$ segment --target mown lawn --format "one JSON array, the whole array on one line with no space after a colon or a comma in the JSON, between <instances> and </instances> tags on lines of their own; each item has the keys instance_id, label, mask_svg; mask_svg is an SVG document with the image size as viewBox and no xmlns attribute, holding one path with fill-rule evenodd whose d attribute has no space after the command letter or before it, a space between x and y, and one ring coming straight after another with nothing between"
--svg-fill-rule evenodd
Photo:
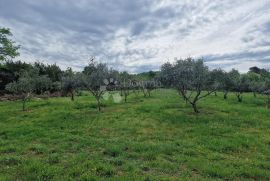
<instances>
[{"instance_id":1,"label":"mown lawn","mask_svg":"<svg viewBox=\"0 0 270 181\"><path fill-rule=\"evenodd\" d=\"M211 95L199 103L200 114L194 114L192 108L188 105L172 90L158 90L149 98L144 98L142 94L137 97L133 95L128 98L128 103L112 103L112 101L104 101L104 107L101 113L97 112L94 99L87 95L76 97L74 103L68 98L53 98L45 100L35 99L27 104L28 112L21 112L21 102L0 102L0 180L100 180L104 179L119 180L250 180L270 180L270 110L266 109L266 98L262 96L254 98L252 94L244 94L243 103L238 103L234 94L229 94L228 100L224 101L221 93L217 96Z\"/></svg>"}]
</instances>

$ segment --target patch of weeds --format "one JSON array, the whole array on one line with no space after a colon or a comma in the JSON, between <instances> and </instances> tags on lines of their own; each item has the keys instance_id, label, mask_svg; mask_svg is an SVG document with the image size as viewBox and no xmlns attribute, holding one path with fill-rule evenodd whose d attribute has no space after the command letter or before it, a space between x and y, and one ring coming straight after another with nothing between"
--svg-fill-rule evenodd
<instances>
[{"instance_id":1,"label":"patch of weeds","mask_svg":"<svg viewBox=\"0 0 270 181\"><path fill-rule=\"evenodd\" d=\"M145 154L144 154L143 158L145 159L143 160L150 161L156 160L156 155L155 155L152 153L147 153Z\"/></svg>"},{"instance_id":2,"label":"patch of weeds","mask_svg":"<svg viewBox=\"0 0 270 181\"><path fill-rule=\"evenodd\" d=\"M115 166L122 166L124 163L125 162L119 159L116 160L110 160L110 163Z\"/></svg>"},{"instance_id":3,"label":"patch of weeds","mask_svg":"<svg viewBox=\"0 0 270 181\"><path fill-rule=\"evenodd\" d=\"M0 148L0 153L6 153L6 154L10 153L14 153L18 150L14 147L3 147L5 148Z\"/></svg>"},{"instance_id":4,"label":"patch of weeds","mask_svg":"<svg viewBox=\"0 0 270 181\"><path fill-rule=\"evenodd\" d=\"M0 165L4 165L9 166L18 165L22 162L21 161L19 158L15 157L3 157L5 158L1 158L0 161Z\"/></svg>"},{"instance_id":5,"label":"patch of weeds","mask_svg":"<svg viewBox=\"0 0 270 181\"><path fill-rule=\"evenodd\" d=\"M96 168L96 174L97 176L108 177L112 177L115 173L113 169L108 167L100 166Z\"/></svg>"},{"instance_id":6,"label":"patch of weeds","mask_svg":"<svg viewBox=\"0 0 270 181\"><path fill-rule=\"evenodd\" d=\"M98 107L97 103L91 103L91 105L90 103L88 107L90 108L97 109L98 109ZM107 107L107 105L103 103L99 104L102 106L100 107Z\"/></svg>"},{"instance_id":7,"label":"patch of weeds","mask_svg":"<svg viewBox=\"0 0 270 181\"><path fill-rule=\"evenodd\" d=\"M60 160L58 154L53 154L49 155L49 157L47 158L47 162L50 164L55 164L59 163Z\"/></svg>"},{"instance_id":8,"label":"patch of weeds","mask_svg":"<svg viewBox=\"0 0 270 181\"><path fill-rule=\"evenodd\" d=\"M33 160L31 161L30 161L26 164L24 166L21 170L19 170L21 177L20 179L23 180L47 180L53 180L53 179L55 175L59 170L56 167L50 166L48 164Z\"/></svg>"},{"instance_id":9,"label":"patch of weeds","mask_svg":"<svg viewBox=\"0 0 270 181\"><path fill-rule=\"evenodd\" d=\"M42 145L37 144L32 146L29 148L30 151L35 153L36 154L43 154L47 152L47 148L46 147Z\"/></svg>"},{"instance_id":10,"label":"patch of weeds","mask_svg":"<svg viewBox=\"0 0 270 181\"><path fill-rule=\"evenodd\" d=\"M146 172L150 171L150 168L145 166L143 166L142 169L145 173Z\"/></svg>"},{"instance_id":11,"label":"patch of weeds","mask_svg":"<svg viewBox=\"0 0 270 181\"><path fill-rule=\"evenodd\" d=\"M109 148L103 151L103 154L106 155L113 157L116 157L120 155L121 153L121 148L117 147L112 147L110 148Z\"/></svg>"},{"instance_id":12,"label":"patch of weeds","mask_svg":"<svg viewBox=\"0 0 270 181\"><path fill-rule=\"evenodd\" d=\"M8 136L6 132L0 132L0 138L3 139L8 139Z\"/></svg>"}]
</instances>

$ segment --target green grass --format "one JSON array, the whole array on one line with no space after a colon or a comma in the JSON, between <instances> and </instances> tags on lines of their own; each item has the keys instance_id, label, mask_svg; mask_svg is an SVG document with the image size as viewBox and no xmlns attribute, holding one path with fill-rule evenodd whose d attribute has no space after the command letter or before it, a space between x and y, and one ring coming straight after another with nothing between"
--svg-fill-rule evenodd
<instances>
[{"instance_id":1,"label":"green grass","mask_svg":"<svg viewBox=\"0 0 270 181\"><path fill-rule=\"evenodd\" d=\"M153 93L151 98L144 98L142 94L138 97L134 95L128 97L128 103L115 104L110 101L103 101L104 107L101 113L97 112L95 101L91 96L76 97L74 103L68 98L53 98L46 100L34 99L27 104L28 111L21 112L21 102L0 102L0 180L103 180L107 179L116 180L262 180L270 180L270 111L266 109L266 98L262 96L255 98L250 94L244 94L243 103L238 103L234 95L230 94L227 100L223 100L221 92L217 97L212 95L199 102L200 115L194 114L192 108L188 105L172 90L161 90Z\"/></svg>"}]
</instances>

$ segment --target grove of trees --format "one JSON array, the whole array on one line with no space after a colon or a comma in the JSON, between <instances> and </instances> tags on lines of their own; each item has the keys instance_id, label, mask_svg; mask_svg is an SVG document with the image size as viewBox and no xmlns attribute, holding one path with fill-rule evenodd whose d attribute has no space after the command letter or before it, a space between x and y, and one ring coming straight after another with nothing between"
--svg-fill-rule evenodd
<instances>
[{"instance_id":1,"label":"grove of trees","mask_svg":"<svg viewBox=\"0 0 270 181\"><path fill-rule=\"evenodd\" d=\"M26 102L33 96L48 94L50 96L55 95L70 96L72 101L75 99L76 92L81 91L89 91L96 100L98 110L101 111L102 99L105 92L112 91L118 91L123 98L124 102L128 102L128 96L133 93L138 96L139 91L143 93L144 97L150 97L153 90L159 88L164 88L175 89L179 95L186 103L192 107L195 113L199 113L198 103L211 94L219 92L223 92L223 98L225 102L228 97L228 93L233 93L240 104L244 99L244 93L248 92L252 92L255 99L258 94L268 95L268 108L270 108L270 72L265 69L261 69L257 67L251 67L248 73L241 73L235 69L227 72L221 69L210 70L205 64L203 59L196 60L192 58L180 59L172 63L167 62L162 65L159 71L151 71L139 74L130 74L127 72L120 72L103 63L99 63L92 59L86 67L80 72L76 72L69 68L66 70L61 70L57 64L49 65L37 62L31 64L20 61L14 61L11 59L19 55L18 51L19 47L9 37L11 36L10 29L0 28L0 95L17 95L22 101L24 111Z\"/></svg>"}]
</instances>

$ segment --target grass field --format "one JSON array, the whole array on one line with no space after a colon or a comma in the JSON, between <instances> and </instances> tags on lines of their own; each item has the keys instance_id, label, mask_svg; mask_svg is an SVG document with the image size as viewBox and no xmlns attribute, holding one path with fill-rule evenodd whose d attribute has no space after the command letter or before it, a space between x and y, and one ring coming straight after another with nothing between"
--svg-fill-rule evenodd
<instances>
[{"instance_id":1,"label":"grass field","mask_svg":"<svg viewBox=\"0 0 270 181\"><path fill-rule=\"evenodd\" d=\"M76 97L74 102L70 102L70 98L53 98L45 100L33 100L27 104L28 112L21 112L21 102L0 102L0 180L98 180L102 179L121 180L238 180L270 180L270 111L266 109L266 98L262 96L254 98L252 94L244 94L243 103L238 103L234 94L229 94L228 100L224 101L221 92L217 97L212 95L202 100L199 104L200 114L194 114L192 108L188 105L172 90L161 90L153 93L152 97L146 99L140 94L137 98L134 94L128 98L128 103L117 104L110 101L104 102L104 107L101 113L97 112L94 99L87 95Z\"/></svg>"}]
</instances>

